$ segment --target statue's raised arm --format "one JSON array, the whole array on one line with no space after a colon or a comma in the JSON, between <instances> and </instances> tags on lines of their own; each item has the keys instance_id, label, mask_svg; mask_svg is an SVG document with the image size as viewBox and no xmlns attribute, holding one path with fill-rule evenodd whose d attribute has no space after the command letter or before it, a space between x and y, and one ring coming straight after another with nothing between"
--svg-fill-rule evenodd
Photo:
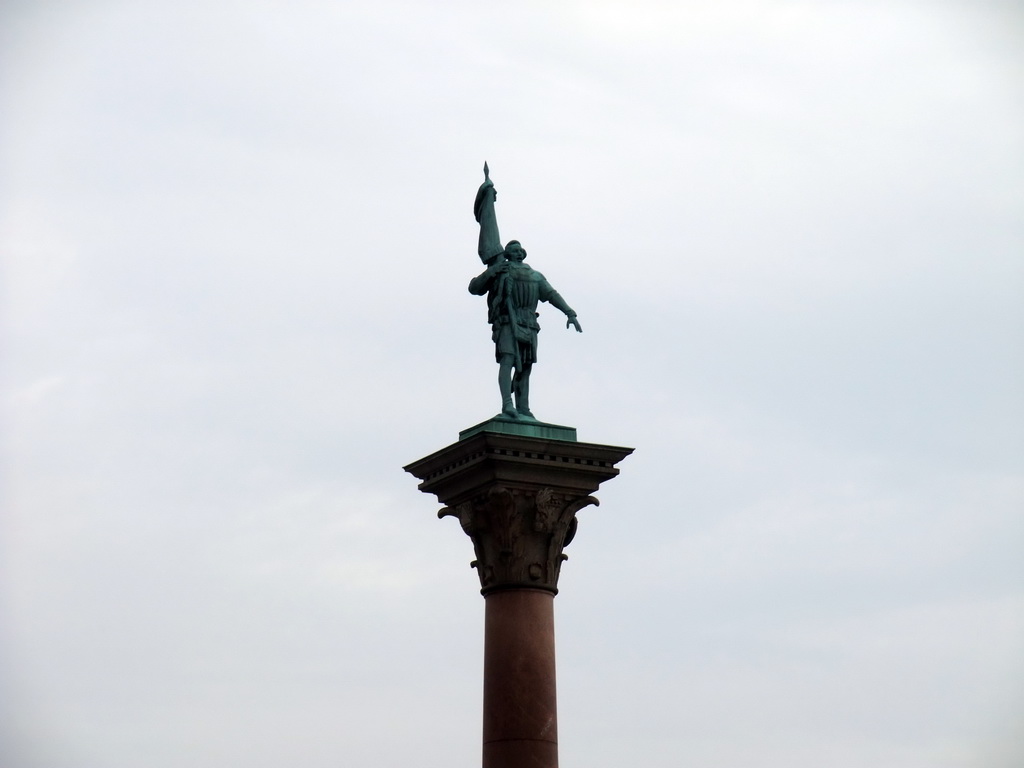
<instances>
[{"instance_id":1,"label":"statue's raised arm","mask_svg":"<svg viewBox=\"0 0 1024 768\"><path fill-rule=\"evenodd\" d=\"M567 315L567 326L582 331L575 312L541 274L524 263L527 254L518 240L512 240L503 248L500 241L495 211L496 192L486 162L484 168L485 180L478 190L474 206L474 215L480 226L478 254L488 269L470 281L469 292L475 295L487 295L488 312L499 370L499 387L502 399L502 412L497 418L536 421L529 406L529 385L532 365L537 359L537 335L540 329L537 308L539 301L547 302Z\"/></svg>"}]
</instances>

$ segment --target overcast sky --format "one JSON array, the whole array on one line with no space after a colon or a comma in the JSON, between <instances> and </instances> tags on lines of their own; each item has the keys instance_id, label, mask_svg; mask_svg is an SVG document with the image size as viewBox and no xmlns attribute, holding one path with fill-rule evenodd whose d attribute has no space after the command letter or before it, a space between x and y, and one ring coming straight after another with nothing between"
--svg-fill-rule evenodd
<instances>
[{"instance_id":1,"label":"overcast sky","mask_svg":"<svg viewBox=\"0 0 1024 768\"><path fill-rule=\"evenodd\" d=\"M0 764L5 768L446 768L479 765L483 612L470 541L400 467L446 445L500 408L485 302L465 289L480 269L472 204L487 159L496 187L499 225L578 312L584 334L565 330L562 315L545 304L531 406L540 419L577 427L581 440L637 448L582 516L556 603L561 764L566 768L1020 768L1024 755L1024 15L1014 2L561 2L510 4L471 2L7 2L0 10L0 224L3 406L0 541Z\"/></svg>"}]
</instances>

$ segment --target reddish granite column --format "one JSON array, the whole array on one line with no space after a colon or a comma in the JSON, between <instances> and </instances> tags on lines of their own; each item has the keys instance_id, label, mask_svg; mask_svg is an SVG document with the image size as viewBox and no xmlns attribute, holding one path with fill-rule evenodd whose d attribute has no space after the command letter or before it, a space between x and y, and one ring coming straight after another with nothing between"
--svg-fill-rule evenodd
<instances>
[{"instance_id":1,"label":"reddish granite column","mask_svg":"<svg viewBox=\"0 0 1024 768\"><path fill-rule=\"evenodd\" d=\"M549 591L533 589L507 589L486 595L485 623L483 730L483 768L558 768L553 602L554 594Z\"/></svg>"}]
</instances>

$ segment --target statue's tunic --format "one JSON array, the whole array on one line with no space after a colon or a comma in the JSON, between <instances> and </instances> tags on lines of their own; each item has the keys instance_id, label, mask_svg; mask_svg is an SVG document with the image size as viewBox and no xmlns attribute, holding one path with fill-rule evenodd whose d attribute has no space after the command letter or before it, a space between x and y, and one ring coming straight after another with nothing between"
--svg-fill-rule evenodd
<instances>
[{"instance_id":1,"label":"statue's tunic","mask_svg":"<svg viewBox=\"0 0 1024 768\"><path fill-rule=\"evenodd\" d=\"M475 295L488 294L488 320L492 326L492 339L495 343L496 360L500 361L502 355L518 356L522 363L531 364L537 360L537 335L540 329L537 310L539 300L550 303L570 317L575 317L575 313L549 284L543 275L525 263L509 261L509 272L488 277L486 272L470 281L469 292Z\"/></svg>"}]
</instances>

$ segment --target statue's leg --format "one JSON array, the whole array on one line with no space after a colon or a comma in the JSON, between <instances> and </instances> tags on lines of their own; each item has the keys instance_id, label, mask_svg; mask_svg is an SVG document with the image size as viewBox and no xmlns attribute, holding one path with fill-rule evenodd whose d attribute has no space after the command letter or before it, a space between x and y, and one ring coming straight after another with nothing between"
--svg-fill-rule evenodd
<instances>
[{"instance_id":1,"label":"statue's leg","mask_svg":"<svg viewBox=\"0 0 1024 768\"><path fill-rule=\"evenodd\" d=\"M513 370L514 364L513 355L509 354L502 354L499 358L499 369L498 378L499 388L502 399L502 414L515 419L518 415L513 403L512 393L513 389Z\"/></svg>"},{"instance_id":2,"label":"statue's leg","mask_svg":"<svg viewBox=\"0 0 1024 768\"><path fill-rule=\"evenodd\" d=\"M530 418L534 418L529 406L529 392L530 376L532 369L532 363L524 363L521 371L516 374L514 387L515 391L516 409L519 414Z\"/></svg>"}]
</instances>

